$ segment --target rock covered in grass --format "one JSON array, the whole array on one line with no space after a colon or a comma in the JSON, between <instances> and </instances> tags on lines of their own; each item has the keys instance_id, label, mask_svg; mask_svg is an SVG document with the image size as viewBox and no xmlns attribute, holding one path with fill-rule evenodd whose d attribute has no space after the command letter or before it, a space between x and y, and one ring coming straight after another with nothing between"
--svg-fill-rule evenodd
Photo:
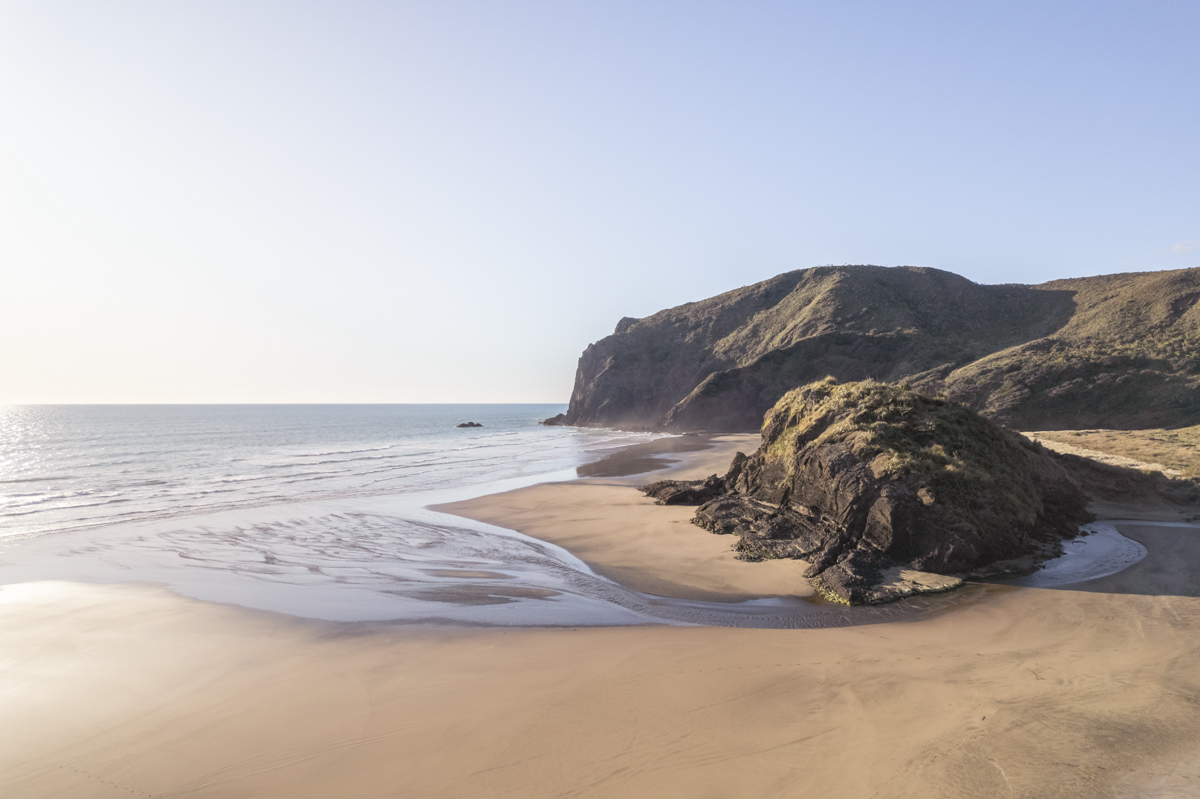
<instances>
[{"instance_id":1,"label":"rock covered in grass","mask_svg":"<svg viewBox=\"0 0 1200 799\"><path fill-rule=\"evenodd\" d=\"M726 476L692 484L673 484L666 495L686 501L688 485L702 503L693 522L715 533L739 535L737 549L743 559L800 558L810 562L806 575L820 592L834 600L854 604L889 601L911 593L953 587L958 581L919 577L923 573L955 575L1008 567L1024 558L1026 568L1061 551L1060 540L1076 536L1079 523L1091 520L1084 494L1062 467L1041 447L952 401L924 396L904 386L872 382L840 384L830 379L790 391L765 415L760 448L752 455L737 454Z\"/></svg>"}]
</instances>

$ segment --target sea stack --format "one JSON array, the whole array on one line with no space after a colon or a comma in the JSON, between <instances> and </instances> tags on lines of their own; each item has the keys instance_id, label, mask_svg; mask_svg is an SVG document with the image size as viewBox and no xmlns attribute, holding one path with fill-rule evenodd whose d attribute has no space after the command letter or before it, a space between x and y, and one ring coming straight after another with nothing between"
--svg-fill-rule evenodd
<instances>
[{"instance_id":1,"label":"sea stack","mask_svg":"<svg viewBox=\"0 0 1200 799\"><path fill-rule=\"evenodd\" d=\"M800 558L811 564L805 574L820 593L835 601L858 605L885 602L915 593L956 587L961 576L979 572L1030 571L1041 560L1061 553L1061 540L1078 535L1078 524L1090 521L1085 494L1053 457L1040 446L951 400L921 395L906 386L868 381L842 384L830 378L786 393L764 417L760 449L748 457L739 452L725 476L689 483L662 481L641 489L664 504L699 504L694 523L712 532L740 536L736 548L743 559Z\"/></svg>"}]
</instances>

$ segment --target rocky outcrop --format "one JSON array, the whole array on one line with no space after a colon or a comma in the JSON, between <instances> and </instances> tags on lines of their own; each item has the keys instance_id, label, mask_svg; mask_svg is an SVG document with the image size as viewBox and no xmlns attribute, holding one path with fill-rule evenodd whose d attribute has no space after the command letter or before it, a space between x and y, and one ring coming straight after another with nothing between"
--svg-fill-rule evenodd
<instances>
[{"instance_id":1,"label":"rocky outcrop","mask_svg":"<svg viewBox=\"0 0 1200 799\"><path fill-rule=\"evenodd\" d=\"M678 481L670 480L660 481L641 487L641 491L661 505L699 505L726 493L728 489L726 481L717 475L713 475L702 481Z\"/></svg>"},{"instance_id":2,"label":"rocky outcrop","mask_svg":"<svg viewBox=\"0 0 1200 799\"><path fill-rule=\"evenodd\" d=\"M459 424L455 427L462 428L480 428L484 426L479 423L471 421Z\"/></svg>"},{"instance_id":3,"label":"rocky outcrop","mask_svg":"<svg viewBox=\"0 0 1200 799\"><path fill-rule=\"evenodd\" d=\"M854 604L886 602L928 586L951 587L957 582L895 577L904 571L950 575L1032 569L1038 560L1061 552L1060 540L1077 535L1079 524L1090 520L1084 493L1057 461L1040 446L951 400L924 396L904 386L867 382L842 384L830 378L787 393L765 416L760 449L749 456L739 453L724 476L693 483L661 481L642 489L664 503L701 502L693 522L714 533L738 535L736 548L743 559L798 558L810 563L805 575L821 593L834 600Z\"/></svg>"},{"instance_id":4,"label":"rocky outcrop","mask_svg":"<svg viewBox=\"0 0 1200 799\"><path fill-rule=\"evenodd\" d=\"M557 424L685 431L755 431L764 413L790 388L832 375L841 380L907 381L929 393L942 393L1005 424L1021 429L1050 429L1175 427L1200 423L1200 268L1055 281L1037 286L976 284L950 272L914 267L839 266L798 270L754 285L638 319L622 318L613 334L589 346L581 356L569 408Z\"/></svg>"}]
</instances>

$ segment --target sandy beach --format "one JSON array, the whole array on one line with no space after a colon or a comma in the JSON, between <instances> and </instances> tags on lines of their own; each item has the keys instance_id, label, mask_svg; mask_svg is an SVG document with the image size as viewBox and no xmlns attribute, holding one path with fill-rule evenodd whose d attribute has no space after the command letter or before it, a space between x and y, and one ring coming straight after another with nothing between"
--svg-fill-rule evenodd
<instances>
[{"instance_id":1,"label":"sandy beach","mask_svg":"<svg viewBox=\"0 0 1200 799\"><path fill-rule=\"evenodd\" d=\"M945 608L908 621L828 629L779 630L651 625L619 628L501 629L325 623L182 598L152 586L38 582L0 587L0 706L0 795L19 797L195 796L530 797L574 796L755 797L1194 797L1200 780L1200 581L1189 565L1200 561L1200 528L1130 523L1117 528L1146 547L1146 559L1115 575L1059 589L969 585ZM753 596L805 596L797 562L744 563L733 559L729 541L689 525L690 509L657 507L629 487L642 481L723 471L735 449L753 449L753 437L728 437L706 450L671 454L675 467L645 476L623 475L620 463L588 480L538 486L458 504L449 509L563 545L604 575L651 594L731 601Z\"/></svg>"},{"instance_id":2,"label":"sandy beach","mask_svg":"<svg viewBox=\"0 0 1200 799\"><path fill-rule=\"evenodd\" d=\"M441 506L434 509L512 529L566 548L601 574L624 585L650 594L700 600L736 601L761 596L810 596L814 593L802 576L805 565L797 561L779 560L750 564L736 560L731 549L733 538L706 534L690 523L695 508L683 506L659 506L632 487L660 479L699 479L714 473L724 473L735 451L752 452L758 445L758 435L733 435L714 438L710 449L685 454L667 453L660 461L670 467L649 473L624 474L630 465L648 466L646 458L638 452L600 464L601 476L565 483L553 483Z\"/></svg>"},{"instance_id":3,"label":"sandy beach","mask_svg":"<svg viewBox=\"0 0 1200 799\"><path fill-rule=\"evenodd\" d=\"M1200 103L1200 3L650 2L0 0L0 799L1200 799Z\"/></svg>"}]
</instances>

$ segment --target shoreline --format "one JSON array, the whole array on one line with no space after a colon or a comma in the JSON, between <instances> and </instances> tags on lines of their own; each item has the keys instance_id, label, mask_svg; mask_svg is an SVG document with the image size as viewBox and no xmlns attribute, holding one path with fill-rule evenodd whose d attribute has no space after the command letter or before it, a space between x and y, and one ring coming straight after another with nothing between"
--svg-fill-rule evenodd
<instances>
[{"instance_id":1,"label":"shoreline","mask_svg":"<svg viewBox=\"0 0 1200 799\"><path fill-rule=\"evenodd\" d=\"M783 597L827 604L818 598L801 574L806 563L780 560L751 563L737 560L731 548L733 538L708 534L690 523L695 508L684 506L660 506L633 489L638 485L660 479L698 479L725 471L737 450L751 451L758 446L758 434L706 436L703 448L687 449L683 458L669 458L683 453L665 439L644 443L628 455L619 452L584 468L589 474L570 481L538 484L521 489L431 506L432 510L516 531L566 549L602 576L641 593L683 600L733 603L773 597ZM632 471L627 467L644 465L652 458L659 466L652 472Z\"/></svg>"},{"instance_id":2,"label":"shoreline","mask_svg":"<svg viewBox=\"0 0 1200 799\"><path fill-rule=\"evenodd\" d=\"M9 723L0 728L0 789L22 797L147 795L166 796L487 796L742 795L773 797L1079 796L1189 795L1200 731L1190 700L1200 701L1194 665L1200 649L1200 580L1186 569L1200 552L1200 536L1147 525L1148 560L1080 590L970 586L975 596L954 610L902 624L797 630L662 626L508 629L325 623L187 599L153 587L47 583L0 587L0 645L17 658L0 676L0 704Z\"/></svg>"},{"instance_id":3,"label":"shoreline","mask_svg":"<svg viewBox=\"0 0 1200 799\"><path fill-rule=\"evenodd\" d=\"M774 628L842 626L915 619L964 602L954 591L928 593L897 603L852 608L823 599L803 576L807 563L788 559L748 562L736 558L731 537L714 535L691 525L692 507L657 505L633 487L657 479L695 479L724 472L736 451L753 451L760 439L753 434L669 436L635 443L571 470L410 495L301 503L210 515L199 537L143 522L130 525L121 538L93 541L85 534L17 542L11 558L0 559L0 585L38 580L75 580L105 584L163 585L185 597L333 622L522 627L624 626L643 624L686 624ZM994 581L1006 585L1054 587L1114 573L1143 557L1146 549L1100 522L1106 533L1066 542L1071 568L1051 560L1053 578L1040 571L1025 579ZM275 556L256 563L257 551L245 551L227 567L189 568L209 545L228 558L242 542L240 527L253 527L255 540L270 541ZM366 536L369 551L349 562L320 557L320 536ZM293 536L288 529L313 523L319 528L312 542ZM396 525L417 524L417 544L407 545ZM328 581L330 576L351 567L360 573L351 583ZM167 547L144 544L162 535ZM299 560L283 565L288 550ZM1155 517L1147 512L1120 520ZM197 547L178 567L175 561Z\"/></svg>"},{"instance_id":4,"label":"shoreline","mask_svg":"<svg viewBox=\"0 0 1200 799\"><path fill-rule=\"evenodd\" d=\"M822 598L803 576L805 561L784 559L755 562L738 561L731 550L732 538L703 531L691 525L693 506L662 506L631 490L641 484L665 479L694 480L725 472L736 451L752 452L760 442L757 434L684 435L641 443L579 468L576 480L547 482L459 501L428 506L431 510L511 530L562 547L600 575L643 594L680 600L735 603L774 598L801 600L814 609L844 608ZM1064 555L1040 563L1038 570L1025 577L989 580L982 583L1027 587L1056 588L1108 577L1134 565L1147 555L1144 546L1122 535L1123 526L1145 522L1192 527L1177 509L1155 505L1093 503L1098 521L1081 526L1079 536L1064 542ZM917 595L932 600L938 592ZM914 596L899 601L912 604Z\"/></svg>"},{"instance_id":5,"label":"shoreline","mask_svg":"<svg viewBox=\"0 0 1200 799\"><path fill-rule=\"evenodd\" d=\"M1200 699L1200 576L1188 567L1200 561L1200 529L1122 521L1122 530L1146 547L1147 557L1118 574L1055 589L976 584L958 590L950 612L930 612L897 623L801 629L664 626L503 628L323 622L182 597L160 587L56 582L0 586L0 643L10 660L0 677L0 792L25 797L89 796L450 797L658 796L857 797L1186 796L1200 773L1200 718L1191 710ZM745 588L743 572L766 565L699 557L679 584L730 598ZM585 486L645 499L630 488L639 478L617 476L536 486L504 494ZM718 448L684 458L654 476L703 472L723 457ZM650 543L671 553L681 524ZM695 541L727 543L688 524Z\"/></svg>"}]
</instances>

